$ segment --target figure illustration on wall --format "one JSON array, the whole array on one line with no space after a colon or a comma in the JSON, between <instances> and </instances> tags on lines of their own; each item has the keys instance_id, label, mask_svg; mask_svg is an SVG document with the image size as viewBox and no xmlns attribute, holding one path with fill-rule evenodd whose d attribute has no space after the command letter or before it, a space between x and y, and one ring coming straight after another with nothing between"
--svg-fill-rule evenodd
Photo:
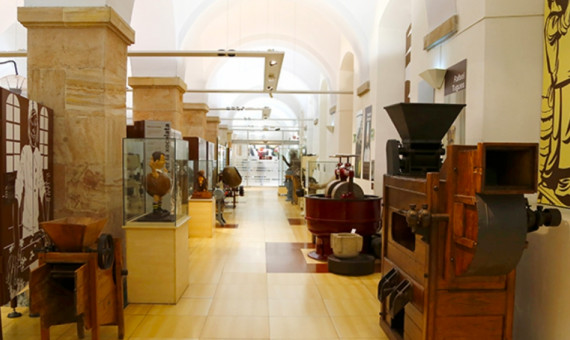
<instances>
[{"instance_id":1,"label":"figure illustration on wall","mask_svg":"<svg viewBox=\"0 0 570 340\"><path fill-rule=\"evenodd\" d=\"M3 199L1 224L6 227L5 232L4 247L1 255L5 268L3 276L5 284L4 298L14 298L27 284L30 265L38 258L33 251L44 246L45 234L39 227L39 223L51 219L51 170L48 158L50 147L49 123L50 119L48 109L34 102L10 93L5 98L3 112L4 125L2 131L7 133L1 136L5 142L3 150L4 154L2 165L3 172L0 182L5 184Z\"/></svg>"},{"instance_id":2,"label":"figure illustration on wall","mask_svg":"<svg viewBox=\"0 0 570 340\"><path fill-rule=\"evenodd\" d=\"M541 121L541 132L539 166L539 202L564 206L570 206L570 109L564 105L564 98L569 95L568 91L570 64L569 58L570 54L570 39L566 36L570 25L570 12L568 8L568 0L545 0L545 19L544 23L545 45L544 51L545 55Z\"/></svg>"},{"instance_id":3,"label":"figure illustration on wall","mask_svg":"<svg viewBox=\"0 0 570 340\"><path fill-rule=\"evenodd\" d=\"M29 144L22 147L20 155L19 166L16 178L15 189L15 196L18 201L20 222L22 226L22 235L21 242L28 237L34 235L39 229L39 219L41 215L41 221L45 220L44 203L46 188L43 173L43 158L39 146L40 133L39 124L39 115L37 103L30 102L28 113L28 136Z\"/></svg>"},{"instance_id":4,"label":"figure illustration on wall","mask_svg":"<svg viewBox=\"0 0 570 340\"><path fill-rule=\"evenodd\" d=\"M171 181L167 174L167 170L165 166L166 161L164 152L157 151L152 154L152 158L149 165L152 170L152 172L148 174L145 179L145 188L148 194L153 197L153 215L158 218L171 215L169 211L162 209L162 197L168 193L171 187Z\"/></svg>"}]
</instances>

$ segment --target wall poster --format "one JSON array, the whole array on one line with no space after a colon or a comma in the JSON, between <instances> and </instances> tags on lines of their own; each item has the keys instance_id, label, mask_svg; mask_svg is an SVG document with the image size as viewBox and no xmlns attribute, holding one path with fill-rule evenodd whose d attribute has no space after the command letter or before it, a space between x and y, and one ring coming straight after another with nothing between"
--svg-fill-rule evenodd
<instances>
[{"instance_id":1,"label":"wall poster","mask_svg":"<svg viewBox=\"0 0 570 340\"><path fill-rule=\"evenodd\" d=\"M356 114L356 119L355 123L356 131L353 136L353 143L355 143L355 153L356 157L355 157L353 165L355 170L355 178L361 178L362 170L362 160L363 138L363 114L361 109Z\"/></svg>"},{"instance_id":2,"label":"wall poster","mask_svg":"<svg viewBox=\"0 0 570 340\"><path fill-rule=\"evenodd\" d=\"M52 173L53 135L53 111L42 105L0 88L0 185L1 195L0 243L2 279L0 283L0 303L6 303L17 295L28 284L30 268L36 261L37 257L33 250L44 246L44 234L39 227L39 222L52 219L53 213L52 195L53 177Z\"/></svg>"},{"instance_id":3,"label":"wall poster","mask_svg":"<svg viewBox=\"0 0 570 340\"><path fill-rule=\"evenodd\" d=\"M363 176L362 178L366 180L370 180L370 169L371 153L372 117L372 106L365 107L364 124L364 139L363 162Z\"/></svg>"},{"instance_id":4,"label":"wall poster","mask_svg":"<svg viewBox=\"0 0 570 340\"><path fill-rule=\"evenodd\" d=\"M545 47L544 45L543 83L541 113L541 124L539 164L538 202L565 207L570 207L570 104L569 96L570 91L570 41L567 33L570 25L570 12L567 0L545 0L544 34Z\"/></svg>"}]
</instances>

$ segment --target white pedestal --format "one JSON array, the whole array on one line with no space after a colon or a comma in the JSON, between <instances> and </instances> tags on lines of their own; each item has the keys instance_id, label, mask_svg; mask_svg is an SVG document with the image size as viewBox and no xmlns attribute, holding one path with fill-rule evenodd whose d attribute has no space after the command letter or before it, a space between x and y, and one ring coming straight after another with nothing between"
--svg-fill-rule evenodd
<instances>
[{"instance_id":1,"label":"white pedestal","mask_svg":"<svg viewBox=\"0 0 570 340\"><path fill-rule=\"evenodd\" d=\"M188 203L189 214L191 218L188 229L188 237L212 237L213 235L216 222L215 219L216 207L214 197L209 199L190 199Z\"/></svg>"},{"instance_id":2,"label":"white pedestal","mask_svg":"<svg viewBox=\"0 0 570 340\"><path fill-rule=\"evenodd\" d=\"M126 234L126 259L128 272L127 281L128 301L132 303L153 303L176 304L189 284L189 251L187 238L189 217L185 216L174 222L130 222L124 227Z\"/></svg>"}]
</instances>

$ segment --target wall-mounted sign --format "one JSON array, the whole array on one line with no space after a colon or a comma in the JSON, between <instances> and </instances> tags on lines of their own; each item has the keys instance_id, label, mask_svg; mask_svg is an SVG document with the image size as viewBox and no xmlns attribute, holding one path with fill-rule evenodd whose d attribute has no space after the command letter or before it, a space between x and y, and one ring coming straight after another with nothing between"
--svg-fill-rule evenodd
<instances>
[{"instance_id":1,"label":"wall-mounted sign","mask_svg":"<svg viewBox=\"0 0 570 340\"><path fill-rule=\"evenodd\" d=\"M448 68L445 77L445 95L449 95L466 89L466 80L467 60L465 59L454 65Z\"/></svg>"}]
</instances>

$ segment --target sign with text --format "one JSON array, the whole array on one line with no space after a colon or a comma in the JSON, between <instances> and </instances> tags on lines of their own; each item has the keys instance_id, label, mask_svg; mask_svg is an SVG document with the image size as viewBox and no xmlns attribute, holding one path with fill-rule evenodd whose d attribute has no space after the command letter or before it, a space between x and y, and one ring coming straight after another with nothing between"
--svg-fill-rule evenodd
<instances>
[{"instance_id":1,"label":"sign with text","mask_svg":"<svg viewBox=\"0 0 570 340\"><path fill-rule=\"evenodd\" d=\"M449 95L466 89L466 74L467 60L465 59L454 65L448 68L445 77L445 90L444 94Z\"/></svg>"}]
</instances>

